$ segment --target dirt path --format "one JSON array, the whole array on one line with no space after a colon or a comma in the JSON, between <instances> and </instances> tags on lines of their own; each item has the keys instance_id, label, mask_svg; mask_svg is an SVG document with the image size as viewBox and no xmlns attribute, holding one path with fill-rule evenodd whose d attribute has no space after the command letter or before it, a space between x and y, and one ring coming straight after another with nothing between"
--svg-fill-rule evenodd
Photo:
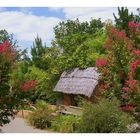
<instances>
[{"instance_id":1,"label":"dirt path","mask_svg":"<svg viewBox=\"0 0 140 140\"><path fill-rule=\"evenodd\" d=\"M20 118L16 118L9 123L9 124L4 125L1 129L2 131L0 132L5 133L49 133L49 132L45 130L46 131L43 130L35 129L27 124L24 119Z\"/></svg>"}]
</instances>

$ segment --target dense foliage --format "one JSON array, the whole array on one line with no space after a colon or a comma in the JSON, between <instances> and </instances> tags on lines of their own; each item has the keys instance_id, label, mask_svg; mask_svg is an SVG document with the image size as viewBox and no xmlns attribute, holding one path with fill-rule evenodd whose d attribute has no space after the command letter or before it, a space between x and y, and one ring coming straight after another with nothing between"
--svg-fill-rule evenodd
<instances>
[{"instance_id":1,"label":"dense foliage","mask_svg":"<svg viewBox=\"0 0 140 140\"><path fill-rule=\"evenodd\" d=\"M88 102L85 103L83 109L83 114L79 124L77 127L79 129L76 131L80 132L89 133L113 133L124 132L128 132L127 126L131 123L132 123L133 118L125 113L124 113L120 110L119 109L119 103L116 99L110 100L105 99L101 99L98 104L92 104Z\"/></svg>"},{"instance_id":2,"label":"dense foliage","mask_svg":"<svg viewBox=\"0 0 140 140\"><path fill-rule=\"evenodd\" d=\"M101 21L101 19L91 19L91 21L89 22L84 22L80 23L78 19L74 21L70 20L69 20L66 22L62 22L54 28L55 34L55 36L54 45L60 48L61 53L60 60L60 68L63 70L75 67L86 68L90 66L94 66L95 64L95 59L100 56L103 52L104 51L102 47L105 41L106 37L106 33L103 28L103 24Z\"/></svg>"},{"instance_id":3,"label":"dense foliage","mask_svg":"<svg viewBox=\"0 0 140 140\"><path fill-rule=\"evenodd\" d=\"M28 73L26 73L26 79L35 79L37 81L37 85L35 90L31 98L31 99L34 103L37 99L42 99L47 101L49 103L53 103L51 104L55 103L56 99L56 94L54 94L52 90L53 90L53 88L51 84L53 83L53 86L56 82L55 83L54 79L56 79L56 77L51 77L51 74L46 71L45 71L34 66L32 66L31 68L30 66ZM52 82L54 81L54 83Z\"/></svg>"},{"instance_id":4,"label":"dense foliage","mask_svg":"<svg viewBox=\"0 0 140 140\"><path fill-rule=\"evenodd\" d=\"M56 120L52 121L51 129L54 131L64 133L71 133L76 132L76 128L78 123L79 123L80 119L80 117L71 115L59 115L54 119Z\"/></svg>"},{"instance_id":5,"label":"dense foliage","mask_svg":"<svg viewBox=\"0 0 140 140\"><path fill-rule=\"evenodd\" d=\"M37 108L34 112L29 115L27 119L30 124L31 125L37 128L44 129L48 128L49 126L50 128L51 122L54 118L51 113L53 112L52 110L48 108L47 104L44 102L40 102L42 103L37 103Z\"/></svg>"}]
</instances>

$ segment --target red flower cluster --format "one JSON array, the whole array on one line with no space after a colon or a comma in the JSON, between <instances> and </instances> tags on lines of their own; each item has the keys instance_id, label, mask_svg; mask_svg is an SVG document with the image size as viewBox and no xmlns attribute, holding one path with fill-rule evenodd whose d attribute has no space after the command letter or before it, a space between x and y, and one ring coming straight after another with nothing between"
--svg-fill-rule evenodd
<instances>
[{"instance_id":1,"label":"red flower cluster","mask_svg":"<svg viewBox=\"0 0 140 140\"><path fill-rule=\"evenodd\" d=\"M119 38L123 38L126 37L125 31L122 31L118 32L118 34Z\"/></svg>"},{"instance_id":2,"label":"red flower cluster","mask_svg":"<svg viewBox=\"0 0 140 140\"><path fill-rule=\"evenodd\" d=\"M8 40L6 40L1 44L0 45L0 54L3 55L4 55L4 57L8 59L13 58L15 58L16 54L15 49L14 51L13 47Z\"/></svg>"},{"instance_id":3,"label":"red flower cluster","mask_svg":"<svg viewBox=\"0 0 140 140\"><path fill-rule=\"evenodd\" d=\"M121 110L124 111L134 111L134 110L136 106L137 105L132 104L134 103L130 103L126 105L125 104L120 106Z\"/></svg>"},{"instance_id":4,"label":"red flower cluster","mask_svg":"<svg viewBox=\"0 0 140 140\"><path fill-rule=\"evenodd\" d=\"M138 88L138 81L136 80L128 80L125 82L125 86L127 86L122 88L122 92L127 93L133 93L137 92ZM127 99L123 96L127 94L122 94L121 97L123 99Z\"/></svg>"},{"instance_id":5,"label":"red flower cluster","mask_svg":"<svg viewBox=\"0 0 140 140\"><path fill-rule=\"evenodd\" d=\"M140 27L140 23L135 23L132 21L130 22L129 23L129 28L131 28Z\"/></svg>"},{"instance_id":6,"label":"red flower cluster","mask_svg":"<svg viewBox=\"0 0 140 140\"><path fill-rule=\"evenodd\" d=\"M136 86L138 83L138 81L136 80L127 80L125 83L125 85L131 87L132 86Z\"/></svg>"},{"instance_id":7,"label":"red flower cluster","mask_svg":"<svg viewBox=\"0 0 140 140\"><path fill-rule=\"evenodd\" d=\"M127 87L123 87L122 90L122 91L127 93L128 92L131 90Z\"/></svg>"},{"instance_id":8,"label":"red flower cluster","mask_svg":"<svg viewBox=\"0 0 140 140\"><path fill-rule=\"evenodd\" d=\"M140 59L136 60L130 64L131 73L132 71L134 73L137 67L140 63Z\"/></svg>"},{"instance_id":9,"label":"red flower cluster","mask_svg":"<svg viewBox=\"0 0 140 140\"><path fill-rule=\"evenodd\" d=\"M115 28L113 26L110 30L108 39L107 40L104 46L104 48L109 48L114 45L114 43L120 44L118 43L122 41L125 43L126 43L126 44L129 50L130 49L131 51L132 47L132 43L128 37L126 35L125 31L119 31Z\"/></svg>"},{"instance_id":10,"label":"red flower cluster","mask_svg":"<svg viewBox=\"0 0 140 140\"><path fill-rule=\"evenodd\" d=\"M129 22L128 26L130 27L128 28L133 28L137 25L132 21L130 22Z\"/></svg>"},{"instance_id":11,"label":"red flower cluster","mask_svg":"<svg viewBox=\"0 0 140 140\"><path fill-rule=\"evenodd\" d=\"M130 93L134 93L137 92L138 88L138 81L136 80L127 80L125 83L126 86L129 87L130 90L129 91Z\"/></svg>"},{"instance_id":12,"label":"red flower cluster","mask_svg":"<svg viewBox=\"0 0 140 140\"><path fill-rule=\"evenodd\" d=\"M0 52L1 54L4 50L4 49L0 44Z\"/></svg>"},{"instance_id":13,"label":"red flower cluster","mask_svg":"<svg viewBox=\"0 0 140 140\"><path fill-rule=\"evenodd\" d=\"M113 27L110 32L110 37L112 37L119 41L124 39L126 36L125 31L119 31L115 28Z\"/></svg>"},{"instance_id":14,"label":"red flower cluster","mask_svg":"<svg viewBox=\"0 0 140 140\"><path fill-rule=\"evenodd\" d=\"M131 32L140 32L140 23L135 23L132 21L128 23L130 24L128 25Z\"/></svg>"},{"instance_id":15,"label":"red flower cluster","mask_svg":"<svg viewBox=\"0 0 140 140\"><path fill-rule=\"evenodd\" d=\"M98 67L102 67L107 65L107 60L103 58L100 58L96 59L96 66Z\"/></svg>"},{"instance_id":16,"label":"red flower cluster","mask_svg":"<svg viewBox=\"0 0 140 140\"><path fill-rule=\"evenodd\" d=\"M140 50L132 50L132 53L137 56L140 56Z\"/></svg>"},{"instance_id":17,"label":"red flower cluster","mask_svg":"<svg viewBox=\"0 0 140 140\"><path fill-rule=\"evenodd\" d=\"M37 83L37 81L35 80L31 80L29 81L28 81L25 83L24 84L22 87L22 90L25 92L27 92L34 89L36 87Z\"/></svg>"},{"instance_id":18,"label":"red flower cluster","mask_svg":"<svg viewBox=\"0 0 140 140\"><path fill-rule=\"evenodd\" d=\"M4 53L4 52L9 50L10 52L11 46L11 45L8 40L6 40L1 44L0 45L0 53Z\"/></svg>"}]
</instances>

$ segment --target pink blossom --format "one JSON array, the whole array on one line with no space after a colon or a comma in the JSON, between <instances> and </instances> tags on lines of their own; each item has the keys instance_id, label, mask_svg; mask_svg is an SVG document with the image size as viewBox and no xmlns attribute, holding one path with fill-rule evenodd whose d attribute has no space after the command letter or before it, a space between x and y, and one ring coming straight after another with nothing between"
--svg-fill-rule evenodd
<instances>
[{"instance_id":1,"label":"pink blossom","mask_svg":"<svg viewBox=\"0 0 140 140\"><path fill-rule=\"evenodd\" d=\"M140 27L140 23L139 23L135 25L137 26L135 27Z\"/></svg>"},{"instance_id":2,"label":"pink blossom","mask_svg":"<svg viewBox=\"0 0 140 140\"><path fill-rule=\"evenodd\" d=\"M121 110L124 111L133 111L135 109L136 105L132 103L128 103L130 104L124 104L120 106Z\"/></svg>"},{"instance_id":3,"label":"pink blossom","mask_svg":"<svg viewBox=\"0 0 140 140\"><path fill-rule=\"evenodd\" d=\"M124 92L129 92L131 90L127 87L123 87L122 90Z\"/></svg>"},{"instance_id":4,"label":"pink blossom","mask_svg":"<svg viewBox=\"0 0 140 140\"><path fill-rule=\"evenodd\" d=\"M140 56L140 50L132 50L132 53L137 56Z\"/></svg>"},{"instance_id":5,"label":"pink blossom","mask_svg":"<svg viewBox=\"0 0 140 140\"><path fill-rule=\"evenodd\" d=\"M0 45L0 52L1 54L4 50L3 46Z\"/></svg>"},{"instance_id":6,"label":"pink blossom","mask_svg":"<svg viewBox=\"0 0 140 140\"><path fill-rule=\"evenodd\" d=\"M125 31L121 31L119 33L118 31L118 36L121 40L122 39L126 37Z\"/></svg>"},{"instance_id":7,"label":"pink blossom","mask_svg":"<svg viewBox=\"0 0 140 140\"><path fill-rule=\"evenodd\" d=\"M0 54L7 59L12 60L16 57L16 52L13 47L10 43L9 40L5 40L4 42L0 44Z\"/></svg>"},{"instance_id":8,"label":"pink blossom","mask_svg":"<svg viewBox=\"0 0 140 140\"><path fill-rule=\"evenodd\" d=\"M134 23L132 20L131 23L130 21L128 25L131 32L138 32L139 34L140 30L140 23Z\"/></svg>"},{"instance_id":9,"label":"pink blossom","mask_svg":"<svg viewBox=\"0 0 140 140\"><path fill-rule=\"evenodd\" d=\"M128 26L130 27L128 28L133 28L137 25L132 21L130 22L129 22Z\"/></svg>"},{"instance_id":10,"label":"pink blossom","mask_svg":"<svg viewBox=\"0 0 140 140\"><path fill-rule=\"evenodd\" d=\"M137 62L133 62L130 64L131 70L133 73L134 73L137 67Z\"/></svg>"},{"instance_id":11,"label":"pink blossom","mask_svg":"<svg viewBox=\"0 0 140 140\"><path fill-rule=\"evenodd\" d=\"M97 59L96 60L96 66L98 67L102 67L107 65L107 60L106 60L103 58L99 58Z\"/></svg>"},{"instance_id":12,"label":"pink blossom","mask_svg":"<svg viewBox=\"0 0 140 140\"><path fill-rule=\"evenodd\" d=\"M137 60L136 60L130 64L131 71L134 73L138 65L139 63L140 65L140 59L139 59Z\"/></svg>"},{"instance_id":13,"label":"pink blossom","mask_svg":"<svg viewBox=\"0 0 140 140\"><path fill-rule=\"evenodd\" d=\"M129 87L134 88L137 86L138 82L137 80L127 80L125 83L125 85Z\"/></svg>"}]
</instances>

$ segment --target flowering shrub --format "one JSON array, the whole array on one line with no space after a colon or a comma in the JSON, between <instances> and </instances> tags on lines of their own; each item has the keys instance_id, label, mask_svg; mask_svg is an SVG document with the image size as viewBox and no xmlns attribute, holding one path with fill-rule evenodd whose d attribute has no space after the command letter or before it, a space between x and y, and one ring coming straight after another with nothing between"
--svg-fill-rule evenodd
<instances>
[{"instance_id":1,"label":"flowering shrub","mask_svg":"<svg viewBox=\"0 0 140 140\"><path fill-rule=\"evenodd\" d=\"M133 22L129 22L129 29L131 33L130 35L130 39L131 39L133 43L133 47L135 47L132 49L139 49L140 45L140 23L135 23L132 21Z\"/></svg>"},{"instance_id":2,"label":"flowering shrub","mask_svg":"<svg viewBox=\"0 0 140 140\"><path fill-rule=\"evenodd\" d=\"M2 126L4 124L9 122L9 118L8 117L13 115L14 114L13 109L18 103L17 104L18 97L16 97L17 92L11 90L12 88L9 82L10 80L10 73L12 72L14 64L15 64L16 59L16 52L11 44L8 39L2 42L1 41L0 48L0 126Z\"/></svg>"},{"instance_id":3,"label":"flowering shrub","mask_svg":"<svg viewBox=\"0 0 140 140\"><path fill-rule=\"evenodd\" d=\"M106 42L104 46L105 48L109 48L112 47L113 43L115 46L116 43L121 42L127 45L127 46L130 50L132 47L132 43L128 38L125 33L125 31L118 31L116 28L112 27L109 32L107 41Z\"/></svg>"},{"instance_id":4,"label":"flowering shrub","mask_svg":"<svg viewBox=\"0 0 140 140\"><path fill-rule=\"evenodd\" d=\"M15 62L16 58L16 52L13 47L8 40L3 41L0 45L0 89L3 89L7 91L9 89L7 88L8 89L4 88L6 89L2 88L2 87L5 82L8 82L9 78L8 76L10 72L11 72Z\"/></svg>"},{"instance_id":5,"label":"flowering shrub","mask_svg":"<svg viewBox=\"0 0 140 140\"><path fill-rule=\"evenodd\" d=\"M5 59L10 61L15 59L16 55L16 53L13 47L8 40L5 40L4 42L0 44L0 56L4 58Z\"/></svg>"},{"instance_id":6,"label":"flowering shrub","mask_svg":"<svg viewBox=\"0 0 140 140\"><path fill-rule=\"evenodd\" d=\"M18 83L14 85L12 82L12 73L15 69L16 71L17 66L16 62L17 52L11 42L11 39L7 37L7 39L3 40L0 35L0 41L1 39L0 47L0 126L2 126L5 124L10 122L9 116L14 116L15 112L14 110L18 107L24 104L25 102L24 98L28 99L29 94L20 94L21 92L21 87L22 83L20 81L16 81L15 79L15 83ZM9 33L5 32L3 32L7 35Z\"/></svg>"},{"instance_id":7,"label":"flowering shrub","mask_svg":"<svg viewBox=\"0 0 140 140\"><path fill-rule=\"evenodd\" d=\"M102 58L101 57L101 62L100 59L97 59L96 64L100 73L102 73L100 89L103 94L108 97L116 96L121 101L121 105L120 106L123 111L134 111L134 109L138 109L139 104L140 100L140 91L139 87L140 79L139 75L140 55L140 24L135 23L130 21L129 25L129 29L131 33L129 38L127 37L124 31L118 31L115 27L111 27L108 32L108 37L106 42L104 46L105 47L107 56L106 55L107 60ZM107 62L109 63L104 63Z\"/></svg>"},{"instance_id":8,"label":"flowering shrub","mask_svg":"<svg viewBox=\"0 0 140 140\"><path fill-rule=\"evenodd\" d=\"M28 92L34 89L35 89L36 85L37 85L37 81L35 80L31 80L26 82L25 82L23 86L22 85L22 89L24 92Z\"/></svg>"}]
</instances>

